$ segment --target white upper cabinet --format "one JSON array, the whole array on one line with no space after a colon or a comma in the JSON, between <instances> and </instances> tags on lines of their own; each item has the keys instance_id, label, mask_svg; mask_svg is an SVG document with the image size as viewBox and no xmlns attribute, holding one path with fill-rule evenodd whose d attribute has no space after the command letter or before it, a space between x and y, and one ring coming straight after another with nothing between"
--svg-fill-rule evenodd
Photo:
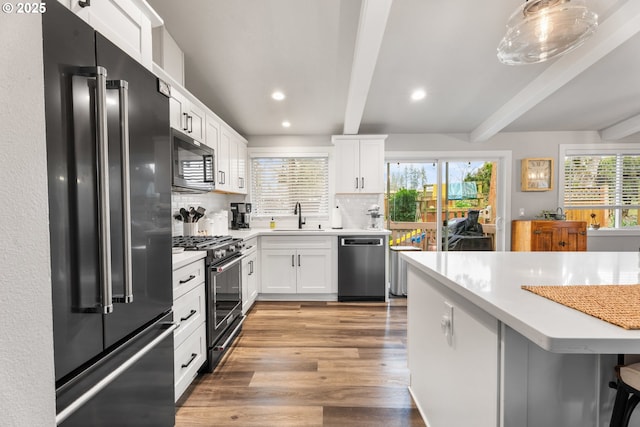
<instances>
[{"instance_id":1,"label":"white upper cabinet","mask_svg":"<svg viewBox=\"0 0 640 427\"><path fill-rule=\"evenodd\" d=\"M227 192L231 191L231 185L230 181L231 173L230 169L231 161L231 133L225 126L221 126L220 133L220 139L218 152L216 153L218 169L217 171L216 190Z\"/></svg>"},{"instance_id":2,"label":"white upper cabinet","mask_svg":"<svg viewBox=\"0 0 640 427\"><path fill-rule=\"evenodd\" d=\"M136 60L149 69L152 69L152 27L164 24L159 16L144 2L133 0L96 0L83 8L78 0L71 0L70 9L108 39L119 47Z\"/></svg>"},{"instance_id":3,"label":"white upper cabinet","mask_svg":"<svg viewBox=\"0 0 640 427\"><path fill-rule=\"evenodd\" d=\"M225 124L214 116L207 114L207 143L216 149L216 191L227 193L247 194L246 163L247 165L247 148L246 141ZM217 141L215 146L209 143L209 133L214 134L214 129L217 125Z\"/></svg>"},{"instance_id":4,"label":"white upper cabinet","mask_svg":"<svg viewBox=\"0 0 640 427\"><path fill-rule=\"evenodd\" d=\"M354 135L352 136L333 136L332 141L335 145L336 173L336 193L384 193L384 143L387 135Z\"/></svg>"},{"instance_id":5,"label":"white upper cabinet","mask_svg":"<svg viewBox=\"0 0 640 427\"><path fill-rule=\"evenodd\" d=\"M190 136L196 141L205 143L205 110L195 102L190 100L188 96L184 94L176 87L172 87L171 91L170 108L170 126Z\"/></svg>"},{"instance_id":6,"label":"white upper cabinet","mask_svg":"<svg viewBox=\"0 0 640 427\"><path fill-rule=\"evenodd\" d=\"M247 194L247 143L238 137L236 140L237 152L237 187L238 193Z\"/></svg>"}]
</instances>

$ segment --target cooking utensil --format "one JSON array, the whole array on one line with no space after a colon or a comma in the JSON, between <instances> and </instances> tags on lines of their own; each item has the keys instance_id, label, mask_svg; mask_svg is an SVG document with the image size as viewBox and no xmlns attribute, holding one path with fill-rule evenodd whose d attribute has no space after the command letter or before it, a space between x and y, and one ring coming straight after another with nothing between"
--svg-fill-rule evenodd
<instances>
[{"instance_id":1,"label":"cooking utensil","mask_svg":"<svg viewBox=\"0 0 640 427\"><path fill-rule=\"evenodd\" d=\"M189 215L188 211L184 208L181 208L180 211L181 216L182 215L184 223L185 222L189 222Z\"/></svg>"},{"instance_id":2,"label":"cooking utensil","mask_svg":"<svg viewBox=\"0 0 640 427\"><path fill-rule=\"evenodd\" d=\"M174 217L176 220L183 221L183 218L181 214L175 214Z\"/></svg>"}]
</instances>

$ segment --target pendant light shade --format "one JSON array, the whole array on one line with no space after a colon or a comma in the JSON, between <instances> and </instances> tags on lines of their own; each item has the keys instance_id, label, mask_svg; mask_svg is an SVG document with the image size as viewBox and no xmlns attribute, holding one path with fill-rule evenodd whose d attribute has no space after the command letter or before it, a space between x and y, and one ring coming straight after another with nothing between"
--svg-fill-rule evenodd
<instances>
[{"instance_id":1,"label":"pendant light shade","mask_svg":"<svg viewBox=\"0 0 640 427\"><path fill-rule=\"evenodd\" d=\"M506 34L499 43L497 56L501 62L510 65L530 64L543 62L568 52L580 46L596 31L598 24L598 15L587 8L584 0L528 0L518 7L508 20Z\"/></svg>"}]
</instances>

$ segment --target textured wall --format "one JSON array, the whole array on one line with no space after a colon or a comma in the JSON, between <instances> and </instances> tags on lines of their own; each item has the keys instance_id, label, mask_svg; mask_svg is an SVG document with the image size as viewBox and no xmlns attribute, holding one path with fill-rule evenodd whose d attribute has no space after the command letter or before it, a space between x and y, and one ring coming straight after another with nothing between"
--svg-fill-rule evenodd
<instances>
[{"instance_id":1,"label":"textured wall","mask_svg":"<svg viewBox=\"0 0 640 427\"><path fill-rule=\"evenodd\" d=\"M37 15L19 15L1 13L0 18L0 51L2 55L0 62L0 161L0 233L3 245L0 257L1 284L0 289L0 387L0 425L5 426L51 426L55 424L55 399L52 326L46 162L42 63L41 17Z\"/></svg>"}]
</instances>

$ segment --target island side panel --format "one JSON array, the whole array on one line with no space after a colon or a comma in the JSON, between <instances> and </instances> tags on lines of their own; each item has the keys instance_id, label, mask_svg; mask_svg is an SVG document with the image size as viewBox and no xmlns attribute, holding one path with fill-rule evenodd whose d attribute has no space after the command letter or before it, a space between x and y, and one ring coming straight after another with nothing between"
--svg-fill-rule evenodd
<instances>
[{"instance_id":1,"label":"island side panel","mask_svg":"<svg viewBox=\"0 0 640 427\"><path fill-rule=\"evenodd\" d=\"M502 324L502 386L504 426L546 427L551 426L576 427L608 427L615 392L608 387L608 382L614 379L613 371L616 361L616 355L582 354L564 354L548 352L507 326ZM638 426L632 421L631 425Z\"/></svg>"},{"instance_id":2,"label":"island side panel","mask_svg":"<svg viewBox=\"0 0 640 427\"><path fill-rule=\"evenodd\" d=\"M409 264L407 275L408 287L408 363L411 374L410 390L428 427L462 426L495 427L499 425L499 390L500 338L499 325L496 319ZM453 309L452 328L446 327L446 317L450 312L449 304Z\"/></svg>"}]
</instances>

